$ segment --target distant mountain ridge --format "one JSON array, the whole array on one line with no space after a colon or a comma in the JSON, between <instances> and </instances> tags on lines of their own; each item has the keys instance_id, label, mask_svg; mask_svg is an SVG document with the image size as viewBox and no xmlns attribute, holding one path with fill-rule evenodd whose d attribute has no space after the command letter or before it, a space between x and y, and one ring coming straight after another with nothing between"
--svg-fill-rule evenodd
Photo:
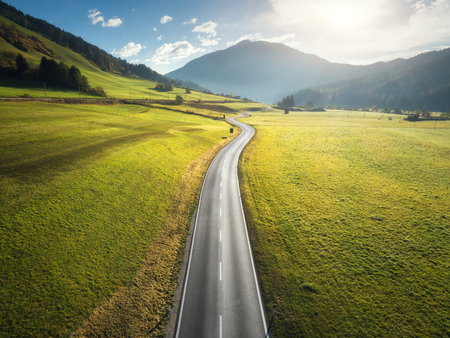
<instances>
[{"instance_id":1,"label":"distant mountain ridge","mask_svg":"<svg viewBox=\"0 0 450 338\"><path fill-rule=\"evenodd\" d=\"M446 50L421 54L409 59L398 59L388 62L379 62L364 66L333 63L312 54L307 54L279 43L242 41L238 44L224 50L217 51L203 56L191 61L183 67L167 74L168 77L193 81L217 93L225 93L234 92L239 95L267 102L276 102L283 96L303 89L347 79L363 77L382 72L400 71L439 59L450 52Z\"/></svg>"},{"instance_id":2,"label":"distant mountain ridge","mask_svg":"<svg viewBox=\"0 0 450 338\"><path fill-rule=\"evenodd\" d=\"M419 55L405 61L403 67L396 68L392 67L369 75L339 81L301 90L292 95L296 104L306 105L310 100L317 106L325 106L332 105L340 107L366 107L370 108L374 105L380 108L398 108L404 110L419 110L424 108L431 111L450 112L450 49L445 49L438 52L431 52Z\"/></svg>"}]
</instances>

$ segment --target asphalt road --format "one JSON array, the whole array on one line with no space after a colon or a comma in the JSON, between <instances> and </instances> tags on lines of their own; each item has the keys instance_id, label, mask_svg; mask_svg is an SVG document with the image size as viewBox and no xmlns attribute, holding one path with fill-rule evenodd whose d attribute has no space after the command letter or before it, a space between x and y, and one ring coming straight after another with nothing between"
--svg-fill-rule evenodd
<instances>
[{"instance_id":1,"label":"asphalt road","mask_svg":"<svg viewBox=\"0 0 450 338\"><path fill-rule=\"evenodd\" d=\"M175 338L200 337L253 337L264 338L266 330L266 323L245 221L241 201L241 194L238 183L237 170L239 155L244 147L254 134L255 130L246 124L235 121L242 129L242 133L216 155L207 172L201 193L190 252L189 259L175 332Z\"/></svg>"}]
</instances>

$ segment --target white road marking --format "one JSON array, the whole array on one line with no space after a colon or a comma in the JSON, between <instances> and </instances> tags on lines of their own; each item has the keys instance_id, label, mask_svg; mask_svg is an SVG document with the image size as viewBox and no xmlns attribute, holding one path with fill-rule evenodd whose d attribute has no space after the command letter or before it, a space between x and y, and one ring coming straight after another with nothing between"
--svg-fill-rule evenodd
<instances>
[{"instance_id":1,"label":"white road marking","mask_svg":"<svg viewBox=\"0 0 450 338\"><path fill-rule=\"evenodd\" d=\"M219 324L220 328L220 332L219 330L220 334L220 338L222 338L222 316L220 316L220 326Z\"/></svg>"}]
</instances>

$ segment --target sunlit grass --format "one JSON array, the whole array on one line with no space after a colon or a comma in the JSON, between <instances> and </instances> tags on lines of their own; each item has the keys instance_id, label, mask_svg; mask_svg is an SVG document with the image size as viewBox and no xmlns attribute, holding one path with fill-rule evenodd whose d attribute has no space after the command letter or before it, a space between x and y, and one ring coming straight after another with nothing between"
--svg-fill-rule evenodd
<instances>
[{"instance_id":1,"label":"sunlit grass","mask_svg":"<svg viewBox=\"0 0 450 338\"><path fill-rule=\"evenodd\" d=\"M26 104L3 102L0 106L0 252L0 317L2 337L36 337L67 336L79 327L95 308L108 299L119 287L129 285L142 263L155 237L165 228L179 184L190 163L229 135L229 127L227 123L197 116L139 106L125 105L110 106L62 105L35 102ZM159 291L168 297L173 287L166 282Z\"/></svg>"},{"instance_id":2,"label":"sunlit grass","mask_svg":"<svg viewBox=\"0 0 450 338\"><path fill-rule=\"evenodd\" d=\"M275 337L345 337L349 336L372 337L441 337L450 334L449 284L450 274L450 122L438 122L435 129L435 121L413 123L375 113L329 111L322 113L291 113L286 115L279 111L255 114L246 120L257 128L256 138L245 152L242 163L246 207L251 225L254 249L267 307L276 304Z\"/></svg>"}]
</instances>

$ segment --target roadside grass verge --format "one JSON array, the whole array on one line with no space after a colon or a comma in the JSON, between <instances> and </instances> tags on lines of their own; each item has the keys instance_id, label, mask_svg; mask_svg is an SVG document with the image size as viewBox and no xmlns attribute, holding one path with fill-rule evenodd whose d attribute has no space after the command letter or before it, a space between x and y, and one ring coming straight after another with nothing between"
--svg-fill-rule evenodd
<instances>
[{"instance_id":1,"label":"roadside grass verge","mask_svg":"<svg viewBox=\"0 0 450 338\"><path fill-rule=\"evenodd\" d=\"M179 256L188 227L195 197L195 186L201 183L202 170L213 154L210 150L215 145L228 141L229 127L227 123L197 116L133 105L99 106L4 102L0 107L0 229L0 307L1 337L35 337L68 336L79 328L95 308L111 300L119 290L127 290L135 284L138 272L149 261L156 260L150 278L157 278L157 289L146 293L145 311L140 328L146 331L164 310L163 303L170 299L175 287ZM158 244L163 240L168 257L150 254L156 239ZM118 331L114 325L102 322L112 332ZM140 296L129 298L132 303ZM193 178L184 178L189 173ZM118 325L123 329L124 323Z\"/></svg>"},{"instance_id":2,"label":"roadside grass verge","mask_svg":"<svg viewBox=\"0 0 450 338\"><path fill-rule=\"evenodd\" d=\"M246 122L256 127L257 133L241 159L240 170L246 192L244 199L253 247L268 314L273 304L277 305L273 337L442 337L450 335L450 210L450 122L439 122L435 131L434 122L412 123L374 113L328 111L324 113L292 113L285 115L280 110L254 114Z\"/></svg>"}]
</instances>

